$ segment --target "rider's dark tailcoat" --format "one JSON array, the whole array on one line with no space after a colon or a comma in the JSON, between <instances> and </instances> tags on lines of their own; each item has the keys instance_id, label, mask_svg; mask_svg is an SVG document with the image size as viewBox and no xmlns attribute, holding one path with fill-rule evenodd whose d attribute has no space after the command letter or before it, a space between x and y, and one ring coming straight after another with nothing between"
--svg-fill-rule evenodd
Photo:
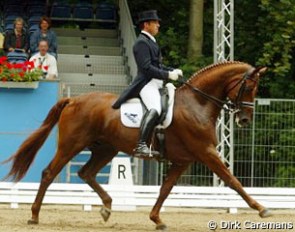
<instances>
[{"instance_id":1,"label":"rider's dark tailcoat","mask_svg":"<svg viewBox=\"0 0 295 232\"><path fill-rule=\"evenodd\" d=\"M162 65L162 58L160 49L157 43L152 40L147 34L141 33L137 39L133 47L133 52L137 66L138 72L136 77L113 105L112 108L118 109L121 105L123 103L129 99L136 97L138 97L141 90L151 79L155 78L157 79L168 80L168 71L172 71L174 69L167 68Z\"/></svg>"}]
</instances>

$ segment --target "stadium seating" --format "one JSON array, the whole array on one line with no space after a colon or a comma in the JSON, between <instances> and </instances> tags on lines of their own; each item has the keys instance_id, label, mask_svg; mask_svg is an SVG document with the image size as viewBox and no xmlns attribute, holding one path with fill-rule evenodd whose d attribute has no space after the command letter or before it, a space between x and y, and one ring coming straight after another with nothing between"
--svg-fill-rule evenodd
<instances>
[{"instance_id":1,"label":"stadium seating","mask_svg":"<svg viewBox=\"0 0 295 232\"><path fill-rule=\"evenodd\" d=\"M4 6L13 5L21 5L25 2L22 0L4 0L3 3Z\"/></svg>"},{"instance_id":2,"label":"stadium seating","mask_svg":"<svg viewBox=\"0 0 295 232\"><path fill-rule=\"evenodd\" d=\"M12 15L20 16L24 15L24 11L22 6L13 5L9 5L4 7L4 11L3 13L5 18L6 18Z\"/></svg>"},{"instance_id":3,"label":"stadium seating","mask_svg":"<svg viewBox=\"0 0 295 232\"><path fill-rule=\"evenodd\" d=\"M85 3L80 3L75 6L74 5L73 12L73 18L82 19L93 19L94 14L93 13L93 8L91 4Z\"/></svg>"},{"instance_id":4,"label":"stadium seating","mask_svg":"<svg viewBox=\"0 0 295 232\"><path fill-rule=\"evenodd\" d=\"M71 18L71 6L69 4L65 3L61 3L55 2L52 7L51 11L51 15L49 15L53 18L57 18L66 19Z\"/></svg>"},{"instance_id":5,"label":"stadium seating","mask_svg":"<svg viewBox=\"0 0 295 232\"><path fill-rule=\"evenodd\" d=\"M116 21L117 19L116 9L114 5L112 4L106 3L102 3L97 6L95 14L96 15L96 19L103 20L112 20Z\"/></svg>"},{"instance_id":6,"label":"stadium seating","mask_svg":"<svg viewBox=\"0 0 295 232\"><path fill-rule=\"evenodd\" d=\"M46 2L48 1L44 0L29 0L27 4L29 5L27 6L46 6Z\"/></svg>"},{"instance_id":7,"label":"stadium seating","mask_svg":"<svg viewBox=\"0 0 295 232\"><path fill-rule=\"evenodd\" d=\"M36 16L31 16L28 20L28 27L30 28L34 25L39 25L40 20L41 16L38 16L34 15Z\"/></svg>"},{"instance_id":8,"label":"stadium seating","mask_svg":"<svg viewBox=\"0 0 295 232\"><path fill-rule=\"evenodd\" d=\"M41 16L46 14L46 11L45 6L33 5L32 6L28 6L28 10L27 14L29 18L35 16Z\"/></svg>"},{"instance_id":9,"label":"stadium seating","mask_svg":"<svg viewBox=\"0 0 295 232\"><path fill-rule=\"evenodd\" d=\"M33 25L29 27L29 35L30 35L36 31L37 29L38 31L39 25L40 24L33 24Z\"/></svg>"},{"instance_id":10,"label":"stadium seating","mask_svg":"<svg viewBox=\"0 0 295 232\"><path fill-rule=\"evenodd\" d=\"M101 23L99 24L105 28L114 28L116 27L117 17L117 13L116 8L113 4L105 3L100 3L97 7L95 11L95 19Z\"/></svg>"},{"instance_id":11,"label":"stadium seating","mask_svg":"<svg viewBox=\"0 0 295 232\"><path fill-rule=\"evenodd\" d=\"M10 31L12 31L14 28L14 22L17 17L19 17L19 15L11 14L13 15L9 15L5 17L4 22L4 30L5 32Z\"/></svg>"}]
</instances>

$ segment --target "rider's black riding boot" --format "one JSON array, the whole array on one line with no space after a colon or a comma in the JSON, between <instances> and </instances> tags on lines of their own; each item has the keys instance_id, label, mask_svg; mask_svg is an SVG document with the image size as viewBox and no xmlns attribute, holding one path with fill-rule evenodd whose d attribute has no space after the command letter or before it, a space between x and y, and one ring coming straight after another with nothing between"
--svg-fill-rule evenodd
<instances>
[{"instance_id":1,"label":"rider's black riding boot","mask_svg":"<svg viewBox=\"0 0 295 232\"><path fill-rule=\"evenodd\" d=\"M137 157L150 157L150 155L155 156L156 156L160 155L158 151L149 150L151 149L147 146L147 141L150 137L157 123L159 116L158 112L154 109L149 110L151 111L147 111L143 118L141 125L140 132L139 142L134 150L136 158Z\"/></svg>"}]
</instances>

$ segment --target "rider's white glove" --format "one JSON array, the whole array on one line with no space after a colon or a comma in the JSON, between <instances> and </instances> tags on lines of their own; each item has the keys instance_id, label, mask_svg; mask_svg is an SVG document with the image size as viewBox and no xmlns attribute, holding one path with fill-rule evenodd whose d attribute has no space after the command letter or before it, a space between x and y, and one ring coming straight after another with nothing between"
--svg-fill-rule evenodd
<instances>
[{"instance_id":1,"label":"rider's white glove","mask_svg":"<svg viewBox=\"0 0 295 232\"><path fill-rule=\"evenodd\" d=\"M175 81L176 80L178 80L178 78L183 76L183 74L182 70L178 69L174 69L173 71L169 71L169 73L168 78Z\"/></svg>"}]
</instances>

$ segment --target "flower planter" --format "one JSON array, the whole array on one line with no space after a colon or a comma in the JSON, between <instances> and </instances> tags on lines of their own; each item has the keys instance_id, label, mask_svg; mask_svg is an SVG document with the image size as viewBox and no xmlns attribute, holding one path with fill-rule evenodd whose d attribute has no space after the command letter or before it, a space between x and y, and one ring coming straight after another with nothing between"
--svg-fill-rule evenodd
<instances>
[{"instance_id":1,"label":"flower planter","mask_svg":"<svg viewBox=\"0 0 295 232\"><path fill-rule=\"evenodd\" d=\"M5 82L0 82L0 88L23 88L34 89L38 88L39 84L39 82L38 81L30 82L15 82L7 81Z\"/></svg>"}]
</instances>

